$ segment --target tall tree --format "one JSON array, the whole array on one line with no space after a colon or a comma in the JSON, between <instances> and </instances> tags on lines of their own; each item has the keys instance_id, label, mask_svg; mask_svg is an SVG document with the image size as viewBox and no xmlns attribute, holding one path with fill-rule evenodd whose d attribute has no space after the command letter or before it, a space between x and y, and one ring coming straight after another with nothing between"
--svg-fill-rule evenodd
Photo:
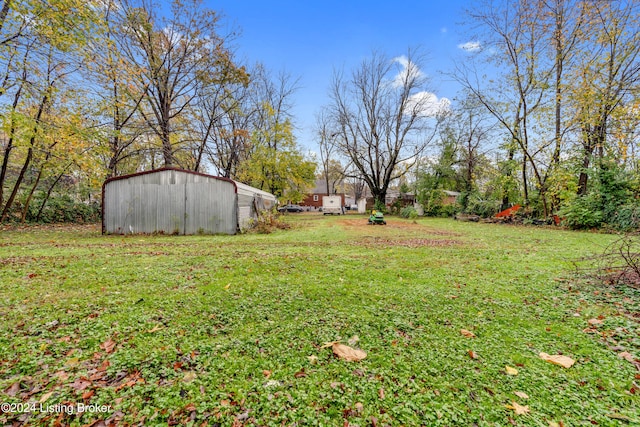
<instances>
[{"instance_id":1,"label":"tall tree","mask_svg":"<svg viewBox=\"0 0 640 427\"><path fill-rule=\"evenodd\" d=\"M397 168L403 163L409 166L415 163L435 134L435 126L446 110L436 102L436 96L425 90L426 76L420 69L419 57L410 50L407 56L391 58L381 54L374 54L363 62L347 78L341 73L335 73L330 90L332 101L329 109L334 127L337 131L336 146L340 154L348 158L360 175L366 182L376 202L384 205L387 191L391 182L405 174L408 168Z\"/></svg>"},{"instance_id":2,"label":"tall tree","mask_svg":"<svg viewBox=\"0 0 640 427\"><path fill-rule=\"evenodd\" d=\"M174 166L177 161L176 152L188 149L188 144L177 139L181 129L177 129L178 118L194 105L205 84L218 81L230 75L229 70L233 68L230 53L225 44L225 38L218 33L219 17L214 11L204 8L201 0L173 1L168 18L162 18L157 15L155 6L146 0L141 0L139 7L128 6L128 16L127 29L132 42L127 48L126 55L131 62L136 63L142 71L137 82L139 92L146 93L144 106L140 111L146 123L159 139L165 166Z\"/></svg>"},{"instance_id":3,"label":"tall tree","mask_svg":"<svg viewBox=\"0 0 640 427\"><path fill-rule=\"evenodd\" d=\"M640 80L640 32L638 32L638 20L640 16L640 5L636 0L622 2L592 2L588 9L589 17L585 32L589 37L584 45L578 66L572 71L576 84L572 94L577 123L579 127L582 150L582 159L578 185L578 194L583 195L588 191L589 168L593 157L602 158L610 141L611 122L617 111L624 109L625 104L631 100Z\"/></svg>"}]
</instances>

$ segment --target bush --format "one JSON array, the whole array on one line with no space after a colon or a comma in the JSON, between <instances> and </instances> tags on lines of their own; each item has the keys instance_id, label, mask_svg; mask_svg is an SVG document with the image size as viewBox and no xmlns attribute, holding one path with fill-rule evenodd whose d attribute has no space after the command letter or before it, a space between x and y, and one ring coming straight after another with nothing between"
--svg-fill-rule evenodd
<instances>
[{"instance_id":1,"label":"bush","mask_svg":"<svg viewBox=\"0 0 640 427\"><path fill-rule=\"evenodd\" d=\"M491 217L498 213L500 209L500 201L491 199L487 200L483 199L477 194L470 194L467 199L467 208L465 213L481 216L479 217L487 218Z\"/></svg>"},{"instance_id":2,"label":"bush","mask_svg":"<svg viewBox=\"0 0 640 427\"><path fill-rule=\"evenodd\" d=\"M36 218L42 202L42 197L37 197L31 202L25 219L29 222L56 223L62 223L66 222L75 223L92 223L99 222L101 217L101 211L99 203L93 203L89 204L75 201L68 195L53 197L49 198L39 218Z\"/></svg>"},{"instance_id":3,"label":"bush","mask_svg":"<svg viewBox=\"0 0 640 427\"><path fill-rule=\"evenodd\" d=\"M601 201L599 195L595 193L591 193L575 198L574 200L562 208L558 213L559 217L564 217L563 223L572 229L586 229L600 227L603 221L603 212L601 206Z\"/></svg>"},{"instance_id":4,"label":"bush","mask_svg":"<svg viewBox=\"0 0 640 427\"><path fill-rule=\"evenodd\" d=\"M404 208L403 208L400 213L401 217L410 219L414 219L418 217L418 213L414 207L412 206L408 206Z\"/></svg>"},{"instance_id":5,"label":"bush","mask_svg":"<svg viewBox=\"0 0 640 427\"><path fill-rule=\"evenodd\" d=\"M622 231L626 232L640 229L640 204L637 200L631 203L627 203L619 207L611 219L606 221L608 226L618 231Z\"/></svg>"},{"instance_id":6,"label":"bush","mask_svg":"<svg viewBox=\"0 0 640 427\"><path fill-rule=\"evenodd\" d=\"M292 227L287 223L281 220L281 214L274 210L268 211L264 211L260 213L257 219L251 221L250 226L247 232L252 232L260 234L269 234L277 229L288 229Z\"/></svg>"}]
</instances>

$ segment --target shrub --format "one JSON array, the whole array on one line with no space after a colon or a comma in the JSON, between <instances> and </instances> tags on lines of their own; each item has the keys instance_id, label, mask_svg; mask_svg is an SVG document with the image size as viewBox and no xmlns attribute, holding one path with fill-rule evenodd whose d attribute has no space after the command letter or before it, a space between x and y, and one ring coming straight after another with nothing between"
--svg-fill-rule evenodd
<instances>
[{"instance_id":1,"label":"shrub","mask_svg":"<svg viewBox=\"0 0 640 427\"><path fill-rule=\"evenodd\" d=\"M91 223L98 222L101 217L101 212L100 205L94 202L89 204L75 201L68 194L63 196L53 197L49 198L38 219L37 215L43 199L37 196L31 203L25 219L29 222L56 223L72 222L70 223Z\"/></svg>"},{"instance_id":2,"label":"shrub","mask_svg":"<svg viewBox=\"0 0 640 427\"><path fill-rule=\"evenodd\" d=\"M418 214L416 210L413 206L407 206L401 210L400 214L403 218L414 219L418 217Z\"/></svg>"},{"instance_id":3,"label":"shrub","mask_svg":"<svg viewBox=\"0 0 640 427\"><path fill-rule=\"evenodd\" d=\"M281 214L274 210L268 211L264 211L260 213L257 219L252 220L249 228L246 232L252 232L260 234L269 234L277 229L288 229L292 227L287 223L281 220Z\"/></svg>"},{"instance_id":4,"label":"shrub","mask_svg":"<svg viewBox=\"0 0 640 427\"><path fill-rule=\"evenodd\" d=\"M618 207L612 218L606 221L608 226L619 231L631 231L640 229L640 204L637 200Z\"/></svg>"},{"instance_id":5,"label":"shrub","mask_svg":"<svg viewBox=\"0 0 640 427\"><path fill-rule=\"evenodd\" d=\"M591 193L575 198L573 201L563 207L558 214L560 217L564 217L564 223L571 228L578 229L584 229L600 227L603 221L603 212L601 206L601 201L598 193Z\"/></svg>"},{"instance_id":6,"label":"shrub","mask_svg":"<svg viewBox=\"0 0 640 427\"><path fill-rule=\"evenodd\" d=\"M467 202L467 208L465 213L476 215L485 218L491 217L500 211L500 201L492 199L483 199L477 194L472 194L468 195Z\"/></svg>"}]
</instances>

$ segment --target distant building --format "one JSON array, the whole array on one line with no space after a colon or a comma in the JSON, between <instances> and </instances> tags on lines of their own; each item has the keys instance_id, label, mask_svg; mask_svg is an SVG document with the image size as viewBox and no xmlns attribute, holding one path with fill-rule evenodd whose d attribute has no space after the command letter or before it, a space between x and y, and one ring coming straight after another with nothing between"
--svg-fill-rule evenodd
<instances>
[{"instance_id":1,"label":"distant building","mask_svg":"<svg viewBox=\"0 0 640 427\"><path fill-rule=\"evenodd\" d=\"M306 208L306 210L319 210L322 206L322 196L328 195L327 190L326 180L322 179L317 179L315 187L305 198L300 204L302 206ZM342 206L346 206L346 198L344 193L334 193L330 195L336 195L341 196L342 200Z\"/></svg>"}]
</instances>

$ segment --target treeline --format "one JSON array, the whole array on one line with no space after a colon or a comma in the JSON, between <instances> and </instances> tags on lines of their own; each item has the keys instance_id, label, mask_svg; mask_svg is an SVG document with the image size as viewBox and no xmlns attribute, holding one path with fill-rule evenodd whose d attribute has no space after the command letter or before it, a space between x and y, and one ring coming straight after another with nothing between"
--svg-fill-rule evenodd
<instances>
[{"instance_id":1,"label":"treeline","mask_svg":"<svg viewBox=\"0 0 640 427\"><path fill-rule=\"evenodd\" d=\"M87 206L97 206L101 183L108 177L166 166L208 172L239 180L273 193L284 199L299 199L314 181L315 164L303 155L293 136L291 96L296 89L297 81L285 72L274 74L259 64L242 64L233 53L234 33L223 34L222 17L198 0L174 1L171 5L144 0L4 0L0 6L0 221L43 221L73 212L85 212ZM91 217L78 214L79 220Z\"/></svg>"},{"instance_id":2,"label":"treeline","mask_svg":"<svg viewBox=\"0 0 640 427\"><path fill-rule=\"evenodd\" d=\"M638 155L640 112L640 20L640 2L633 0L608 1L550 0L486 0L467 12L473 41L465 45L467 52L450 75L462 85L464 92L455 104L454 112L441 123L436 156L423 161L416 175L416 189L428 212L435 214L448 213L452 209L488 216L517 203L523 205L525 215L536 218L549 218L555 215L571 227L584 228L607 226L617 229L627 229L640 227L640 190ZM456 208L443 204L442 189L461 192Z\"/></svg>"}]
</instances>

